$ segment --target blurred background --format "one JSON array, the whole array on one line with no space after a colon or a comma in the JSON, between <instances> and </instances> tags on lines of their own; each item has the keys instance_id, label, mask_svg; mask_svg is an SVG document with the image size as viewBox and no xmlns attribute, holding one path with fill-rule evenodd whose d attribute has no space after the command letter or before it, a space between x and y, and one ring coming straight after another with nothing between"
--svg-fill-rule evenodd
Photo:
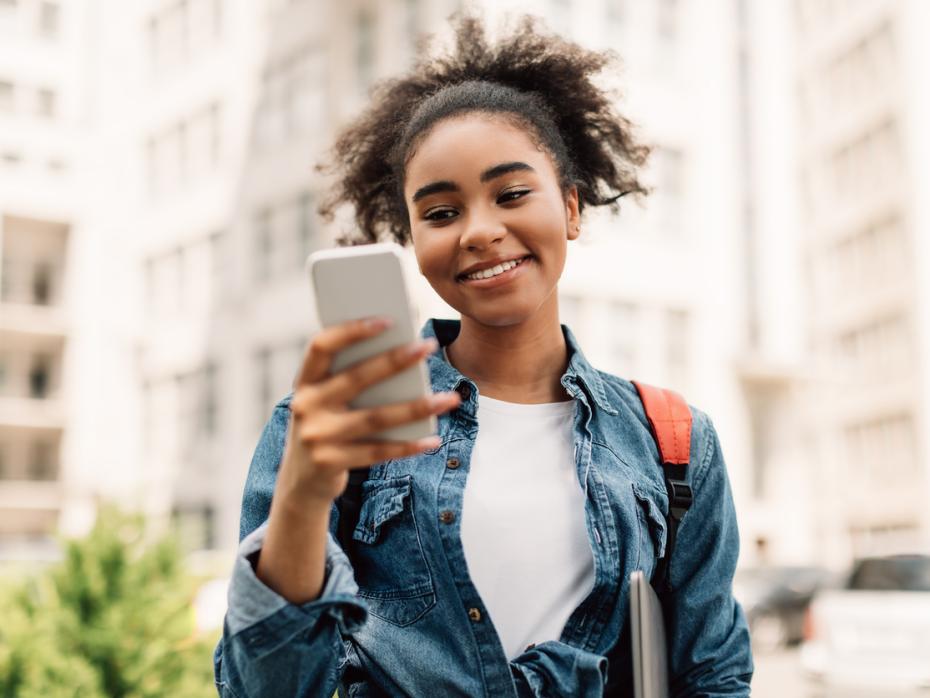
<instances>
[{"instance_id":1,"label":"blurred background","mask_svg":"<svg viewBox=\"0 0 930 698\"><path fill-rule=\"evenodd\" d=\"M924 495L930 485L930 310L930 47L930 4L921 0L537 0L533 3L441 0L0 0L0 576L19 576L61 562L59 537L86 537L107 501L143 515L151 528L176 534L185 563L203 583L193 600L199 631L216 632L225 604L224 579L232 564L244 478L261 428L290 386L316 319L304 262L309 252L332 245L349 219L324 224L314 211L327 183L313 168L342 126L365 105L371 85L408 67L424 34L447 40L450 12L480 10L495 33L507 17L530 11L567 38L619 53L622 69L603 78L623 93L618 106L655 148L646 178L655 190L641 208L630 201L616 217L589 210L560 285L561 311L595 366L619 375L676 389L712 417L720 435L739 513L742 542L737 592L752 618L758 664L755 695L803 695L873 678L878 688L930 686L930 517ZM420 318L454 316L409 265ZM892 571L850 580L864 559Z\"/></svg>"}]
</instances>

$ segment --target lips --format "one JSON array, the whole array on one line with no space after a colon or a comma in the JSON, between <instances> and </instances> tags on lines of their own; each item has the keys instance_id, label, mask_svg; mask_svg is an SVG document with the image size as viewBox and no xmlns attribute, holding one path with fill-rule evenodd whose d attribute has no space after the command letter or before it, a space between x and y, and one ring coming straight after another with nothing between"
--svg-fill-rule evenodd
<instances>
[{"instance_id":1,"label":"lips","mask_svg":"<svg viewBox=\"0 0 930 698\"><path fill-rule=\"evenodd\" d=\"M483 291L490 291L496 289L508 288L520 278L525 275L527 267L532 264L533 256L527 256L519 259L521 259L520 263L495 275L485 278L476 279L472 278L462 278L457 281L467 288Z\"/></svg>"},{"instance_id":2,"label":"lips","mask_svg":"<svg viewBox=\"0 0 930 698\"><path fill-rule=\"evenodd\" d=\"M466 278L471 274L492 269L496 266L512 262L517 262L517 266L532 258L532 255L524 255L520 257L512 257L504 259L495 260L495 261L483 264L474 265L464 272L460 273L456 278L460 281L475 281L476 279L472 279ZM477 279L479 280L487 280L485 279ZM508 273L506 271L501 273Z\"/></svg>"}]
</instances>

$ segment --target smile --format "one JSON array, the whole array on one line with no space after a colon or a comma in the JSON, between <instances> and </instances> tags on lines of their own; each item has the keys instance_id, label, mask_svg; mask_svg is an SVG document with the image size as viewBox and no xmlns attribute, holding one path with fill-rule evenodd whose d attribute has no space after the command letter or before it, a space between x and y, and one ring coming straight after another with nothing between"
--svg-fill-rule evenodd
<instances>
[{"instance_id":1,"label":"smile","mask_svg":"<svg viewBox=\"0 0 930 698\"><path fill-rule=\"evenodd\" d=\"M497 285L516 277L524 266L526 261L530 260L532 256L527 256L520 259L503 263L489 269L482 270L460 278L461 281L470 285L478 285L482 286Z\"/></svg>"}]
</instances>

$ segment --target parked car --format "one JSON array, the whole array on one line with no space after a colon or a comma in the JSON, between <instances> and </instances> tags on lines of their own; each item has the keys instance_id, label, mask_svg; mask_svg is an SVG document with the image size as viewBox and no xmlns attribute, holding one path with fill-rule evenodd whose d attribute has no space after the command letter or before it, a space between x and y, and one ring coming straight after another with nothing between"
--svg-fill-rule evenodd
<instances>
[{"instance_id":1,"label":"parked car","mask_svg":"<svg viewBox=\"0 0 930 698\"><path fill-rule=\"evenodd\" d=\"M930 555L915 554L865 558L855 562L844 589L824 590L816 595L810 605L801 657L802 667L812 682L828 688L853 687L860 691L872 687L875 691L893 689L913 690L930 688Z\"/></svg>"},{"instance_id":2,"label":"parked car","mask_svg":"<svg viewBox=\"0 0 930 698\"><path fill-rule=\"evenodd\" d=\"M834 575L820 567L802 566L785 567L763 567L738 569L734 581L734 595L741 604L748 620L755 650L768 651L799 643L803 638L803 627L806 610L815 592L824 585L833 581Z\"/></svg>"}]
</instances>

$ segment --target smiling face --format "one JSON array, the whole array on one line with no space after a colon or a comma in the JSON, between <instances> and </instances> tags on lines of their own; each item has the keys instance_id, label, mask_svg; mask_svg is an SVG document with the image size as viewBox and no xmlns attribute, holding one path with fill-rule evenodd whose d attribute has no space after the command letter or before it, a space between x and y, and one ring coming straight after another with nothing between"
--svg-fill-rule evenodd
<instances>
[{"instance_id":1,"label":"smiling face","mask_svg":"<svg viewBox=\"0 0 930 698\"><path fill-rule=\"evenodd\" d=\"M412 241L421 272L444 301L462 314L484 325L499 326L518 324L534 316L544 307L556 310L556 288L564 266L568 240L578 237L578 196L574 186L566 195L561 189L558 175L550 155L534 143L528 132L499 117L478 113L449 118L436 124L419 144L406 166L404 194L410 218ZM488 268L500 274L489 278L465 278L464 272ZM520 263L511 268L513 259Z\"/></svg>"}]
</instances>

